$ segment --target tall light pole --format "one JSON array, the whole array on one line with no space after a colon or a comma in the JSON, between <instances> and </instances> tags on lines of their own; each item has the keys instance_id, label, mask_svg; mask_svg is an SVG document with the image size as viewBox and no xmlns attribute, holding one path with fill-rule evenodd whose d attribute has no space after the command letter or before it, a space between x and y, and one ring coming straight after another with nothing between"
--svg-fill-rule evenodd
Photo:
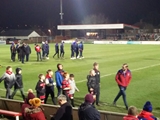
<instances>
[{"instance_id":1,"label":"tall light pole","mask_svg":"<svg viewBox=\"0 0 160 120\"><path fill-rule=\"evenodd\" d=\"M63 2L64 1L60 0L60 17L61 25L63 25L63 14L64 16L63 9ZM63 31L61 29L61 37L63 35Z\"/></svg>"}]
</instances>

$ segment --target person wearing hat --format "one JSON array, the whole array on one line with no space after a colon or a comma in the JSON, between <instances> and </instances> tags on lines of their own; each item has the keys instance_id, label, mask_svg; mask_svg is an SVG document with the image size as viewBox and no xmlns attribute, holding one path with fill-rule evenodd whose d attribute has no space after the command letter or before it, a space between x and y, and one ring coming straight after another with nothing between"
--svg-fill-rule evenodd
<instances>
[{"instance_id":1,"label":"person wearing hat","mask_svg":"<svg viewBox=\"0 0 160 120\"><path fill-rule=\"evenodd\" d=\"M120 69L117 73L115 77L115 79L118 85L119 89L119 91L116 97L113 102L113 106L114 104L116 107L116 102L120 97L121 95L123 98L123 100L126 108L128 111L128 106L126 98L126 93L125 92L127 88L127 87L129 84L131 80L132 76L131 77L131 72L128 67L127 63L125 63L122 65L122 69Z\"/></svg>"},{"instance_id":2,"label":"person wearing hat","mask_svg":"<svg viewBox=\"0 0 160 120\"><path fill-rule=\"evenodd\" d=\"M13 99L15 94L16 94L17 90L20 90L20 92L22 96L23 100L25 100L25 94L24 96L23 86L22 73L22 69L18 67L17 69L16 67L16 72L15 77L16 75L16 80L14 86L14 90L10 97L12 98L10 99Z\"/></svg>"},{"instance_id":3,"label":"person wearing hat","mask_svg":"<svg viewBox=\"0 0 160 120\"><path fill-rule=\"evenodd\" d=\"M61 107L57 110L56 114L52 115L49 116L51 116L51 120L73 120L72 111L72 107L67 101L67 100L66 96L61 94L61 95L58 96L58 102L60 106Z\"/></svg>"},{"instance_id":4,"label":"person wearing hat","mask_svg":"<svg viewBox=\"0 0 160 120\"><path fill-rule=\"evenodd\" d=\"M43 111L44 111L42 107L40 106L41 104L41 100L38 98L32 98L34 99L30 99L29 102L31 106L32 107L29 107L25 108L25 112L28 118L30 118L30 120L46 120L45 116Z\"/></svg>"},{"instance_id":5,"label":"person wearing hat","mask_svg":"<svg viewBox=\"0 0 160 120\"><path fill-rule=\"evenodd\" d=\"M124 120L139 120L137 117L137 108L133 106L130 106L128 110L128 115L124 116L123 119Z\"/></svg>"},{"instance_id":6,"label":"person wearing hat","mask_svg":"<svg viewBox=\"0 0 160 120\"><path fill-rule=\"evenodd\" d=\"M144 105L143 109L138 116L138 119L141 120L157 120L157 119L152 113L152 105L150 101L147 101Z\"/></svg>"},{"instance_id":7,"label":"person wearing hat","mask_svg":"<svg viewBox=\"0 0 160 120\"><path fill-rule=\"evenodd\" d=\"M30 105L29 100L35 98L35 94L34 96L33 91L34 90L30 89L28 90L28 94L23 104L22 105L21 110L22 116L24 120L30 120L30 118L28 118L27 114L25 112L25 108L27 108L31 107L31 103Z\"/></svg>"},{"instance_id":8,"label":"person wearing hat","mask_svg":"<svg viewBox=\"0 0 160 120\"><path fill-rule=\"evenodd\" d=\"M100 120L100 112L99 114L98 109L97 111L93 105L92 105L94 101L93 95L89 94L88 93L85 97L85 102L81 104L78 110L78 112L79 120Z\"/></svg>"}]
</instances>

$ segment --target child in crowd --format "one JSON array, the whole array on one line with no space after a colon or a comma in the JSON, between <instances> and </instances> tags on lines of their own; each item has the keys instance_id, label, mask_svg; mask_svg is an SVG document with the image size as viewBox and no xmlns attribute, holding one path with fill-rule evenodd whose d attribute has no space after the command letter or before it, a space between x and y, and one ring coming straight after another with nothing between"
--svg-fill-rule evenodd
<instances>
[{"instance_id":1,"label":"child in crowd","mask_svg":"<svg viewBox=\"0 0 160 120\"><path fill-rule=\"evenodd\" d=\"M153 110L152 105L150 101L148 101L144 104L143 109L138 116L138 119L141 120L157 120L157 118L153 115L152 110L152 108Z\"/></svg>"},{"instance_id":2,"label":"child in crowd","mask_svg":"<svg viewBox=\"0 0 160 120\"><path fill-rule=\"evenodd\" d=\"M29 120L46 120L44 113L44 110L41 106L41 100L38 98L32 98L34 99L30 99L29 102L31 106L32 107L25 108L25 113L27 117L28 115Z\"/></svg>"},{"instance_id":3,"label":"child in crowd","mask_svg":"<svg viewBox=\"0 0 160 120\"><path fill-rule=\"evenodd\" d=\"M138 114L137 108L133 106L130 106L128 110L128 115L127 115L123 117L123 120L139 120L137 117L137 112Z\"/></svg>"},{"instance_id":4,"label":"child in crowd","mask_svg":"<svg viewBox=\"0 0 160 120\"><path fill-rule=\"evenodd\" d=\"M23 86L22 73L22 69L20 68L16 68L16 73L15 77L16 75L16 80L14 86L14 90L11 96L11 99L13 99L15 94L16 94L17 90L20 90L23 100L25 100L25 94L24 96Z\"/></svg>"},{"instance_id":5,"label":"child in crowd","mask_svg":"<svg viewBox=\"0 0 160 120\"><path fill-rule=\"evenodd\" d=\"M69 82L69 73L65 72L64 72L63 76L64 80L62 82L62 88L63 92L62 93L66 96L68 103L69 101L69 91L71 88Z\"/></svg>"},{"instance_id":6,"label":"child in crowd","mask_svg":"<svg viewBox=\"0 0 160 120\"><path fill-rule=\"evenodd\" d=\"M45 76L43 74L39 74L38 78L39 76L39 81L38 81L35 89L36 91L37 97L40 98L41 102L44 103L45 95Z\"/></svg>"},{"instance_id":7,"label":"child in crowd","mask_svg":"<svg viewBox=\"0 0 160 120\"><path fill-rule=\"evenodd\" d=\"M70 74L69 82L70 86L72 89L69 90L69 96L71 101L71 105L74 107L75 107L74 102L74 96L75 90L79 92L79 90L76 85L75 82L74 78L74 74Z\"/></svg>"},{"instance_id":8,"label":"child in crowd","mask_svg":"<svg viewBox=\"0 0 160 120\"><path fill-rule=\"evenodd\" d=\"M97 85L96 78L95 74L96 76L96 74L94 70L91 70L88 76L87 77L88 82L87 80L87 82L88 92L93 95L94 100L96 100L96 83Z\"/></svg>"},{"instance_id":9,"label":"child in crowd","mask_svg":"<svg viewBox=\"0 0 160 120\"><path fill-rule=\"evenodd\" d=\"M9 65L6 69L6 71L2 76L0 79L0 84L4 79L4 86L6 90L6 98L10 99L9 98L11 97L10 92L11 92L11 88L13 87L16 80L15 74L12 72L12 67L10 66Z\"/></svg>"},{"instance_id":10,"label":"child in crowd","mask_svg":"<svg viewBox=\"0 0 160 120\"><path fill-rule=\"evenodd\" d=\"M42 61L41 51L41 47L37 44L35 44L35 50L37 54L37 61L41 60Z\"/></svg>"},{"instance_id":11,"label":"child in crowd","mask_svg":"<svg viewBox=\"0 0 160 120\"><path fill-rule=\"evenodd\" d=\"M52 76L53 78L53 71L49 69L47 72L46 78L45 81L46 87L46 91L45 95L46 93L45 103L47 103L47 100L50 93L52 100L52 101L55 106L56 104L56 103L54 91L54 87L56 84L53 80Z\"/></svg>"}]
</instances>

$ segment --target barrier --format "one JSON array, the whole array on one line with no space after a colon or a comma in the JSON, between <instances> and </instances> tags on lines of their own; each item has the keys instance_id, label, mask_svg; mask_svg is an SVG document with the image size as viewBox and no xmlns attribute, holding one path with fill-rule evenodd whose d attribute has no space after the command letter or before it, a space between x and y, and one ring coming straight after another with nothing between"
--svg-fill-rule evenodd
<instances>
[{"instance_id":1,"label":"barrier","mask_svg":"<svg viewBox=\"0 0 160 120\"><path fill-rule=\"evenodd\" d=\"M160 45L160 41L94 41L94 44L135 44L148 45Z\"/></svg>"},{"instance_id":2,"label":"barrier","mask_svg":"<svg viewBox=\"0 0 160 120\"><path fill-rule=\"evenodd\" d=\"M17 112L21 112L21 106L23 103L23 101L13 100L2 98L0 98L0 109L12 111ZM122 119L125 114L113 112L105 111L101 111L100 109L101 120L122 120ZM43 105L42 105L44 109L45 116L47 117L47 120L50 120L50 116L51 114L55 114L57 110L60 107L53 105L45 104ZM73 108L73 120L78 120L78 112L77 114L78 109L77 108ZM21 116L20 119L22 119Z\"/></svg>"},{"instance_id":3,"label":"barrier","mask_svg":"<svg viewBox=\"0 0 160 120\"><path fill-rule=\"evenodd\" d=\"M3 45L6 44L6 41L1 41L0 39L0 45L3 44Z\"/></svg>"}]
</instances>

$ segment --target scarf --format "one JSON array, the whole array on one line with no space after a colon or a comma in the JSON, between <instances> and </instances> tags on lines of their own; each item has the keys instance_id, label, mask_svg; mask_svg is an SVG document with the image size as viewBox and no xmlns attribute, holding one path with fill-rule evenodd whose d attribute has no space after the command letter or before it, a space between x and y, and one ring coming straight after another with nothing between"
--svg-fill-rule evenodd
<instances>
[{"instance_id":1,"label":"scarf","mask_svg":"<svg viewBox=\"0 0 160 120\"><path fill-rule=\"evenodd\" d=\"M12 72L7 70L6 69L6 73L10 75L12 74Z\"/></svg>"}]
</instances>

